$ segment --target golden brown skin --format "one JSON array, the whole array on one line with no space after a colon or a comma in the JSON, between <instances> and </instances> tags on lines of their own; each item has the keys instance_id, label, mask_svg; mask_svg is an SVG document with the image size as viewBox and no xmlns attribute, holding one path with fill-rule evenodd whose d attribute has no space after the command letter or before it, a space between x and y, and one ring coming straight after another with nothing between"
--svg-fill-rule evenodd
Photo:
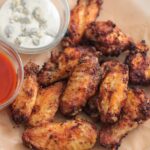
<instances>
[{"instance_id":1,"label":"golden brown skin","mask_svg":"<svg viewBox=\"0 0 150 150\"><path fill-rule=\"evenodd\" d=\"M96 142L97 134L95 127L88 122L87 121L79 120L74 120L72 121L68 121L64 123L53 123L45 124L41 126L29 129L28 129L23 133L23 137L22 138L25 145L31 149L38 150L88 150L92 149L92 148Z\"/></svg>"},{"instance_id":2,"label":"golden brown skin","mask_svg":"<svg viewBox=\"0 0 150 150\"><path fill-rule=\"evenodd\" d=\"M134 84L145 85L150 84L150 58L145 55L147 54L141 53L133 53L135 54L131 54L127 57L126 62L129 66L129 75L130 83Z\"/></svg>"},{"instance_id":3,"label":"golden brown skin","mask_svg":"<svg viewBox=\"0 0 150 150\"><path fill-rule=\"evenodd\" d=\"M126 92L127 94L128 78L128 67L125 65L117 61L113 60L112 61L108 61L102 64L102 81L100 87L99 92L98 109L99 107L101 121L105 123L113 123L117 121L119 117L121 110L124 105L125 101L127 97Z\"/></svg>"},{"instance_id":4,"label":"golden brown skin","mask_svg":"<svg viewBox=\"0 0 150 150\"><path fill-rule=\"evenodd\" d=\"M28 120L30 116L34 105L36 101L38 90L39 87L37 81L37 74L39 70L39 66L31 62L28 62L24 68L25 73L25 77L23 83L21 91L20 90L19 94L13 103L10 108L11 108L12 117L13 119L17 124L22 123L26 123Z\"/></svg>"},{"instance_id":5,"label":"golden brown skin","mask_svg":"<svg viewBox=\"0 0 150 150\"><path fill-rule=\"evenodd\" d=\"M140 53L145 53L146 54L149 50L149 48L144 40L140 41L139 43L132 45L131 50L131 52L135 53L133 52Z\"/></svg>"},{"instance_id":6,"label":"golden brown skin","mask_svg":"<svg viewBox=\"0 0 150 150\"><path fill-rule=\"evenodd\" d=\"M102 128L100 131L100 144L105 147L110 148L114 150L117 150L120 145L122 138L124 138L129 132L138 127L139 124L148 119L149 119L150 115L150 102L146 97L144 91L140 89L129 89L128 94L128 98L125 105L124 109L123 116L117 123L111 126L103 127Z\"/></svg>"},{"instance_id":7,"label":"golden brown skin","mask_svg":"<svg viewBox=\"0 0 150 150\"><path fill-rule=\"evenodd\" d=\"M85 33L86 44L88 40L88 42L96 47L98 51L101 51L103 55L108 56L117 56L122 52L129 49L132 44L132 40L123 33L112 21L104 21L106 22L96 21L98 22L94 22L89 25Z\"/></svg>"},{"instance_id":8,"label":"golden brown skin","mask_svg":"<svg viewBox=\"0 0 150 150\"><path fill-rule=\"evenodd\" d=\"M141 85L141 84L143 85L150 84L150 57L148 57L146 52L148 51L148 47L144 44L146 43L138 43L135 48L135 50L130 53L127 57L125 63L128 64L129 68L129 75L130 83L135 84Z\"/></svg>"},{"instance_id":9,"label":"golden brown skin","mask_svg":"<svg viewBox=\"0 0 150 150\"><path fill-rule=\"evenodd\" d=\"M62 44L63 47L75 46L79 44L87 27L91 22L95 21L98 15L99 15L100 7L101 9L102 0L78 0L77 5L75 7L71 12L70 24L69 25L67 34L65 38L63 39Z\"/></svg>"},{"instance_id":10,"label":"golden brown skin","mask_svg":"<svg viewBox=\"0 0 150 150\"><path fill-rule=\"evenodd\" d=\"M59 83L55 83L55 84L43 89L40 89L38 94L36 102L31 115L29 119L28 125L31 126L35 127L53 120L54 117L58 109L60 100L60 97L63 91L63 89L64 83L62 82L57 82Z\"/></svg>"},{"instance_id":11,"label":"golden brown skin","mask_svg":"<svg viewBox=\"0 0 150 150\"><path fill-rule=\"evenodd\" d=\"M76 65L77 66L79 63L81 58L86 55L90 53L94 53L95 50L92 48L78 47L70 47L68 48L67 48L63 51L58 54L58 56L53 56L45 63L38 76L38 80L41 85L46 86L47 86L53 83L54 82L59 81L66 78L70 76Z\"/></svg>"},{"instance_id":12,"label":"golden brown skin","mask_svg":"<svg viewBox=\"0 0 150 150\"><path fill-rule=\"evenodd\" d=\"M100 68L98 60L98 58L92 55L90 56L91 55L84 57L80 63L74 70L68 82L65 90L62 96L60 107L62 113L67 116L73 116L77 114L81 111L82 107L84 107L88 99L93 96L96 92L98 84L99 84L100 76Z\"/></svg>"},{"instance_id":13,"label":"golden brown skin","mask_svg":"<svg viewBox=\"0 0 150 150\"><path fill-rule=\"evenodd\" d=\"M124 118L122 119L114 125L110 126L104 127L100 130L100 145L107 148L111 150L118 150L119 147L122 139L123 138L127 135L126 134L136 128L137 128L138 124L137 122L133 122L133 121L127 118Z\"/></svg>"}]
</instances>

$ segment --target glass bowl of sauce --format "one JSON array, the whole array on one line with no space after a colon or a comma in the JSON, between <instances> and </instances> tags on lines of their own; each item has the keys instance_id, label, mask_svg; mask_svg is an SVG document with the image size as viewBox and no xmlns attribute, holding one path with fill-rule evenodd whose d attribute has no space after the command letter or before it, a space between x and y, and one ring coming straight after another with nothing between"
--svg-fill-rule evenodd
<instances>
[{"instance_id":1,"label":"glass bowl of sauce","mask_svg":"<svg viewBox=\"0 0 150 150\"><path fill-rule=\"evenodd\" d=\"M11 104L18 94L22 85L23 80L24 76L24 74L22 62L18 54L12 47L7 45L6 43L1 40L0 41L0 110L4 108L10 104Z\"/></svg>"},{"instance_id":2,"label":"glass bowl of sauce","mask_svg":"<svg viewBox=\"0 0 150 150\"><path fill-rule=\"evenodd\" d=\"M1 0L0 5L0 16L1 20L0 29L0 35L3 39L11 44L13 44L20 53L31 54L41 53L44 51L52 49L57 46L57 45L63 37L67 30L69 22L70 16L70 12L69 5L67 0Z\"/></svg>"}]
</instances>

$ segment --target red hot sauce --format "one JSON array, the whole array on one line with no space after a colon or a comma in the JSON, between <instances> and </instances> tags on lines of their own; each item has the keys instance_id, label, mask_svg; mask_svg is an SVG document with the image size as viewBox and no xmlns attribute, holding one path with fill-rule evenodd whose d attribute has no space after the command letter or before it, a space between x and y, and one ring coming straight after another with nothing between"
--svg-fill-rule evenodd
<instances>
[{"instance_id":1,"label":"red hot sauce","mask_svg":"<svg viewBox=\"0 0 150 150\"><path fill-rule=\"evenodd\" d=\"M5 54L1 53L0 54L0 104L2 104L8 100L13 94L14 90L15 92L17 81L17 75L14 67L11 61Z\"/></svg>"}]
</instances>

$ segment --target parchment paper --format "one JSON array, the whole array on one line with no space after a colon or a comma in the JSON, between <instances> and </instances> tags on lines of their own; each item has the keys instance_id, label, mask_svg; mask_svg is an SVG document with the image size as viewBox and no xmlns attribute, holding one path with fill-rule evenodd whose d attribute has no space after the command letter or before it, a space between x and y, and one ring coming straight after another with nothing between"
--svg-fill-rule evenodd
<instances>
[{"instance_id":1,"label":"parchment paper","mask_svg":"<svg viewBox=\"0 0 150 150\"><path fill-rule=\"evenodd\" d=\"M109 19L113 21L126 33L130 36L136 41L139 41L143 39L147 41L147 42L150 47L150 0L104 0L103 8L100 15L99 19L102 20L107 20ZM9 114L9 112L7 109L0 112L0 150L27 150L22 144L21 138L23 129L22 127L17 127L12 121ZM121 146L119 150L150 150L150 119L138 128L131 132L129 134L126 138L123 139ZM22 58L24 63L31 59L39 64L42 64L48 57L50 52L46 52L46 53L38 55L21 55ZM70 6L72 8L76 2L76 0L69 0ZM104 150L104 149L98 146L97 146L92 150ZM148 87L145 89L147 90L147 94L150 93L150 88Z\"/></svg>"}]
</instances>

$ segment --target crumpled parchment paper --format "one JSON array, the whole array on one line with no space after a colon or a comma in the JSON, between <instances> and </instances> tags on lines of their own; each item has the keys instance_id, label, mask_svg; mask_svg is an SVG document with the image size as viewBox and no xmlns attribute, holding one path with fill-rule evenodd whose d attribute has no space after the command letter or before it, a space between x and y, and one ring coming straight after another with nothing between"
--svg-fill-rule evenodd
<instances>
[{"instance_id":1,"label":"crumpled parchment paper","mask_svg":"<svg viewBox=\"0 0 150 150\"><path fill-rule=\"evenodd\" d=\"M127 34L132 37L135 41L139 41L143 39L146 40L148 45L150 46L150 0L104 0L103 8L101 11L99 19L102 20L107 20L109 19L113 21ZM14 124L11 119L9 113L8 109L7 109L0 112L0 150L28 150L23 146L21 138L23 129L23 127L19 127ZM118 150L150 150L150 120L149 120L139 127L133 131L128 134L123 140L121 146ZM21 56L23 60L24 64L29 60L31 60L37 62L38 64L42 64L48 57L50 52L46 52L46 53L38 55L21 55ZM77 0L69 0L70 5L71 9L75 4ZM105 150L99 146L97 146L92 150ZM146 88L148 94L150 90L150 86ZM1 3L2 0L0 0Z\"/></svg>"}]
</instances>

